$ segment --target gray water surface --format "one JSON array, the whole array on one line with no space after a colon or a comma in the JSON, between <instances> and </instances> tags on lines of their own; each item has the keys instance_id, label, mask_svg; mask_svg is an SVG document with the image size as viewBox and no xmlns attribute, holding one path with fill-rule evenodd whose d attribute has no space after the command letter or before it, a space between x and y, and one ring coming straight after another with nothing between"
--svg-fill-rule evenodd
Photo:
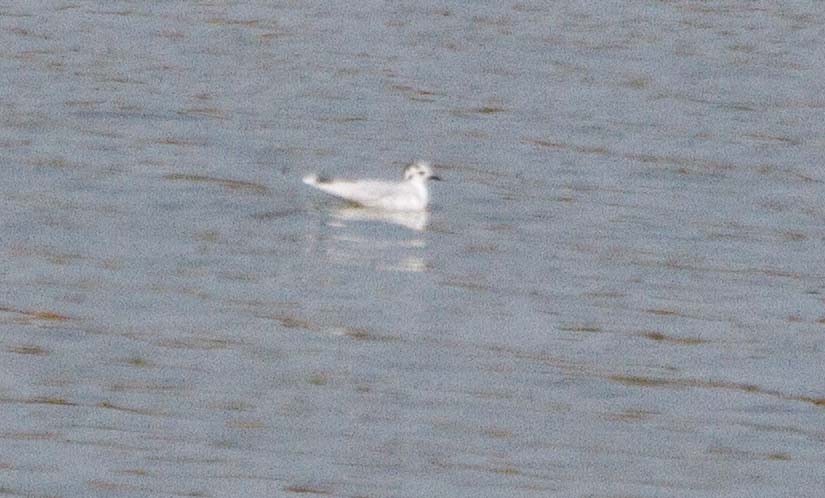
<instances>
[{"instance_id":1,"label":"gray water surface","mask_svg":"<svg viewBox=\"0 0 825 498\"><path fill-rule=\"evenodd\" d=\"M532 496L820 496L825 486L825 171L821 162L825 148L825 13L813 2L556 2L76 2L0 2L0 496L192 496L499 497ZM408 223L346 206L300 183L306 172L393 179L416 158L431 159L447 182L433 185L431 212Z\"/></svg>"}]
</instances>

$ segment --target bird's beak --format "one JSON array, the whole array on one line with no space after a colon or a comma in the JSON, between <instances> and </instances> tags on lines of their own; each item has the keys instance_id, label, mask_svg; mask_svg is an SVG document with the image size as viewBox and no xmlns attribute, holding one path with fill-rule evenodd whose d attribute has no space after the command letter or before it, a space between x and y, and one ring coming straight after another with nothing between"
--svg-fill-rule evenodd
<instances>
[{"instance_id":1,"label":"bird's beak","mask_svg":"<svg viewBox=\"0 0 825 498\"><path fill-rule=\"evenodd\" d=\"M441 177L437 176L430 176L429 179L432 180L439 181L443 181Z\"/></svg>"}]
</instances>

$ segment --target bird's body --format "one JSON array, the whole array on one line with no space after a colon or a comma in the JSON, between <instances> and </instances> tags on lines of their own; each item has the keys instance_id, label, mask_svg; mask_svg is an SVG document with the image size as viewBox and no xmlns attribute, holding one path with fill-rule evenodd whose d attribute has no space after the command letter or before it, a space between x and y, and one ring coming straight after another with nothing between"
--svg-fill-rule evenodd
<instances>
[{"instance_id":1,"label":"bird's body","mask_svg":"<svg viewBox=\"0 0 825 498\"><path fill-rule=\"evenodd\" d=\"M406 182L395 183L376 180L351 181L347 180L324 180L314 176L309 176L303 179L305 183L327 193L362 206L381 209L406 211L411 210L421 210L426 208L428 201L428 193L425 185Z\"/></svg>"},{"instance_id":2,"label":"bird's body","mask_svg":"<svg viewBox=\"0 0 825 498\"><path fill-rule=\"evenodd\" d=\"M429 163L420 161L408 166L404 171L404 180L400 182L393 182L378 180L331 180L312 175L307 176L303 179L304 183L330 194L356 204L366 207L395 211L419 211L427 208L429 197L426 181L430 179L439 180L432 172Z\"/></svg>"}]
</instances>

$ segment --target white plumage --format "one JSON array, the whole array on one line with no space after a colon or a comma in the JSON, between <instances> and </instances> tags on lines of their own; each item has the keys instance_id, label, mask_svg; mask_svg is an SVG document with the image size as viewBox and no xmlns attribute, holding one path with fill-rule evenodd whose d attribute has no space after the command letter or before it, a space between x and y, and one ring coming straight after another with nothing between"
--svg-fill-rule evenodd
<instances>
[{"instance_id":1,"label":"white plumage","mask_svg":"<svg viewBox=\"0 0 825 498\"><path fill-rule=\"evenodd\" d=\"M429 199L427 180L441 180L434 175L428 162L418 161L405 168L403 181L395 182L376 180L332 180L320 178L316 175L309 175L303 178L304 183L330 194L356 204L367 207L396 211L418 211L426 209Z\"/></svg>"}]
</instances>

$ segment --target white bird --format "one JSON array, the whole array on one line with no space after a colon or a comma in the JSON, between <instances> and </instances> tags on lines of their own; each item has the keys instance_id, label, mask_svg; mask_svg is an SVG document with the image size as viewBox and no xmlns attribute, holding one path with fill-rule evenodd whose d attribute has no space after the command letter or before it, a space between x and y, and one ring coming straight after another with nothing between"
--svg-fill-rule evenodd
<instances>
[{"instance_id":1,"label":"white bird","mask_svg":"<svg viewBox=\"0 0 825 498\"><path fill-rule=\"evenodd\" d=\"M303 178L303 182L327 193L365 207L375 208L393 211L421 211L427 208L429 197L427 186L427 180L442 180L434 175L430 163L423 161L417 161L404 168L404 180L400 182L393 182L378 180L342 180L322 178L316 175L309 175Z\"/></svg>"}]
</instances>

